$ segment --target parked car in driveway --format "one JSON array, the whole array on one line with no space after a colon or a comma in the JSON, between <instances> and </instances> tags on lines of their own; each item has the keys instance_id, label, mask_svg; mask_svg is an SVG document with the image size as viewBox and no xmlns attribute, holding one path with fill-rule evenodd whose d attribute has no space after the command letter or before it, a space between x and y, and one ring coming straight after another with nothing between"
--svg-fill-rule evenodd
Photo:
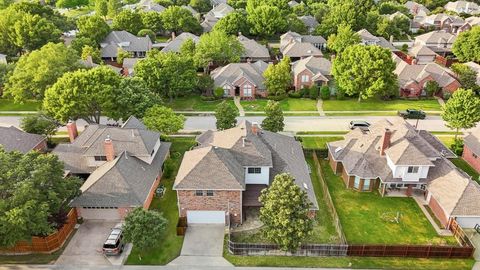
<instances>
[{"instance_id":1,"label":"parked car in driveway","mask_svg":"<svg viewBox=\"0 0 480 270\"><path fill-rule=\"evenodd\" d=\"M352 131L354 128L369 129L368 128L370 125L371 124L365 121L350 121L349 126L349 127Z\"/></svg>"},{"instance_id":2,"label":"parked car in driveway","mask_svg":"<svg viewBox=\"0 0 480 270\"><path fill-rule=\"evenodd\" d=\"M119 223L113 228L112 229L104 244L103 245L103 249L102 249L105 255L120 255L124 248L125 244L122 240L123 236L122 232L122 228L123 224Z\"/></svg>"},{"instance_id":3,"label":"parked car in driveway","mask_svg":"<svg viewBox=\"0 0 480 270\"><path fill-rule=\"evenodd\" d=\"M398 111L398 114L399 116L404 118L405 119L424 119L426 118L426 114L425 112L421 110L412 109L408 109L404 111Z\"/></svg>"}]
</instances>

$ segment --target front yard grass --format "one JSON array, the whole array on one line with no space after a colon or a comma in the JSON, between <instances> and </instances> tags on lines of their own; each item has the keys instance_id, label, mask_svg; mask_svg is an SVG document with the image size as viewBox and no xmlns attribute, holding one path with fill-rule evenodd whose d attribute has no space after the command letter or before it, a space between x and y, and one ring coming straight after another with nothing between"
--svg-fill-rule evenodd
<instances>
[{"instance_id":1,"label":"front yard grass","mask_svg":"<svg viewBox=\"0 0 480 270\"><path fill-rule=\"evenodd\" d=\"M168 178L162 178L161 182L166 188L165 195L161 198L155 197L149 209L161 212L168 221L168 223L162 239L158 239L158 245L155 247L141 253L141 261L139 258L139 250L134 247L125 264L134 265L134 264L145 265L165 265L180 255L184 237L176 235L176 227L178 220L178 213L176 192L172 190L174 180L182 159L184 152L188 150L193 146L195 142L193 138L174 138L172 141L171 154L170 158L174 161L174 173Z\"/></svg>"},{"instance_id":2,"label":"front yard grass","mask_svg":"<svg viewBox=\"0 0 480 270\"><path fill-rule=\"evenodd\" d=\"M316 104L316 100L301 98L287 98L280 101L279 100L281 108L284 112L291 111L317 111ZM265 106L267 105L268 99L257 99L249 101L245 100L240 102L242 106L246 112L251 111L264 111Z\"/></svg>"},{"instance_id":3,"label":"front yard grass","mask_svg":"<svg viewBox=\"0 0 480 270\"><path fill-rule=\"evenodd\" d=\"M334 174L327 161L321 159L320 164L341 222L348 243L353 244L398 244L421 245L427 244L444 245L454 245L458 244L454 237L440 237L436 232L416 203L412 198L381 197L377 192L358 192L350 189L346 189L343 181L340 176ZM394 220L398 212L400 215L398 224Z\"/></svg>"},{"instance_id":4,"label":"front yard grass","mask_svg":"<svg viewBox=\"0 0 480 270\"><path fill-rule=\"evenodd\" d=\"M40 109L41 105L41 101L33 100L28 100L21 104L22 103L15 103L13 100L9 99L1 99L0 97L0 111L36 111Z\"/></svg>"},{"instance_id":5,"label":"front yard grass","mask_svg":"<svg viewBox=\"0 0 480 270\"><path fill-rule=\"evenodd\" d=\"M326 111L391 111L403 110L411 108L414 109L420 109L426 111L440 111L441 108L437 100L433 99L409 100L398 99L386 101L382 100L374 99L363 100L359 103L356 99L352 99L338 100L333 99L329 100L323 100L323 110Z\"/></svg>"},{"instance_id":6,"label":"front yard grass","mask_svg":"<svg viewBox=\"0 0 480 270\"><path fill-rule=\"evenodd\" d=\"M164 105L171 108L176 111L214 111L217 105L224 101L223 99L211 101L203 101L200 96L196 95L198 96L179 97L173 100L172 102L166 101ZM225 101L233 107L235 107L234 103L232 99L228 99Z\"/></svg>"},{"instance_id":7,"label":"front yard grass","mask_svg":"<svg viewBox=\"0 0 480 270\"><path fill-rule=\"evenodd\" d=\"M300 139L302 143L303 148L306 149L326 149L326 143L329 142L341 140L344 138L340 135L338 136L323 136L325 137L319 136L305 137L299 136Z\"/></svg>"},{"instance_id":8,"label":"front yard grass","mask_svg":"<svg viewBox=\"0 0 480 270\"><path fill-rule=\"evenodd\" d=\"M306 156L307 163L310 167L312 172L311 176L312 182L319 208L316 216L312 234L305 239L304 243L318 244L327 243L338 243L339 241L338 235L333 223L330 211L327 206L325 201L323 192L321 188L317 172L315 169L313 160L311 156ZM273 243L265 238L264 235L260 229L245 231L244 232L232 233L231 237L232 241L247 243Z\"/></svg>"}]
</instances>

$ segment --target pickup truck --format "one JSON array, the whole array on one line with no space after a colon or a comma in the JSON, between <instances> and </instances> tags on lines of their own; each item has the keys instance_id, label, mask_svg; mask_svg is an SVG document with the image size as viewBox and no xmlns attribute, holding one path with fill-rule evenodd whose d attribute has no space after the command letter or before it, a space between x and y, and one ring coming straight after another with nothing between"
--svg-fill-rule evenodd
<instances>
[{"instance_id":1,"label":"pickup truck","mask_svg":"<svg viewBox=\"0 0 480 270\"><path fill-rule=\"evenodd\" d=\"M405 119L424 119L426 118L426 114L424 111L413 109L408 109L404 111L398 111L398 114L399 116L404 118Z\"/></svg>"}]
</instances>

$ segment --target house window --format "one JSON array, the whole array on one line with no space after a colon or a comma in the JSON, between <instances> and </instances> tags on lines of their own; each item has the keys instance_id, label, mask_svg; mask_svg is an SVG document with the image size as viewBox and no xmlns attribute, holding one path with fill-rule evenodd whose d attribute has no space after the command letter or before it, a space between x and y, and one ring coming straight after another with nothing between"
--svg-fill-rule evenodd
<instances>
[{"instance_id":1,"label":"house window","mask_svg":"<svg viewBox=\"0 0 480 270\"><path fill-rule=\"evenodd\" d=\"M245 84L243 87L243 95L247 97L252 97L252 86L249 84Z\"/></svg>"},{"instance_id":2,"label":"house window","mask_svg":"<svg viewBox=\"0 0 480 270\"><path fill-rule=\"evenodd\" d=\"M303 75L302 74L301 81L305 83L305 82L309 82L309 75Z\"/></svg>"},{"instance_id":3,"label":"house window","mask_svg":"<svg viewBox=\"0 0 480 270\"><path fill-rule=\"evenodd\" d=\"M206 196L214 196L214 194L213 190L207 190L206 192Z\"/></svg>"},{"instance_id":4,"label":"house window","mask_svg":"<svg viewBox=\"0 0 480 270\"><path fill-rule=\"evenodd\" d=\"M203 196L203 191L201 190L196 190L195 192L195 196Z\"/></svg>"},{"instance_id":5,"label":"house window","mask_svg":"<svg viewBox=\"0 0 480 270\"><path fill-rule=\"evenodd\" d=\"M151 153L151 156L153 156L155 152L155 149L153 149Z\"/></svg>"},{"instance_id":6,"label":"house window","mask_svg":"<svg viewBox=\"0 0 480 270\"><path fill-rule=\"evenodd\" d=\"M474 153L472 153L473 158L477 159L479 157Z\"/></svg>"},{"instance_id":7,"label":"house window","mask_svg":"<svg viewBox=\"0 0 480 270\"><path fill-rule=\"evenodd\" d=\"M229 96L230 94L230 87L227 85L226 84L223 88L224 92L224 96Z\"/></svg>"},{"instance_id":8,"label":"house window","mask_svg":"<svg viewBox=\"0 0 480 270\"><path fill-rule=\"evenodd\" d=\"M252 168L248 168L248 174L260 174L261 172L261 168L255 167L250 167Z\"/></svg>"},{"instance_id":9,"label":"house window","mask_svg":"<svg viewBox=\"0 0 480 270\"><path fill-rule=\"evenodd\" d=\"M367 191L370 190L370 184L371 180L369 179L365 179L364 182L363 189L362 187L363 191Z\"/></svg>"},{"instance_id":10,"label":"house window","mask_svg":"<svg viewBox=\"0 0 480 270\"><path fill-rule=\"evenodd\" d=\"M418 173L419 167L413 166L409 166L407 172L410 173L414 173L414 174Z\"/></svg>"},{"instance_id":11,"label":"house window","mask_svg":"<svg viewBox=\"0 0 480 270\"><path fill-rule=\"evenodd\" d=\"M106 156L94 156L95 161L107 161L107 160Z\"/></svg>"},{"instance_id":12,"label":"house window","mask_svg":"<svg viewBox=\"0 0 480 270\"><path fill-rule=\"evenodd\" d=\"M355 175L354 183L354 187L355 189L359 189L360 179L360 177L356 176Z\"/></svg>"}]
</instances>

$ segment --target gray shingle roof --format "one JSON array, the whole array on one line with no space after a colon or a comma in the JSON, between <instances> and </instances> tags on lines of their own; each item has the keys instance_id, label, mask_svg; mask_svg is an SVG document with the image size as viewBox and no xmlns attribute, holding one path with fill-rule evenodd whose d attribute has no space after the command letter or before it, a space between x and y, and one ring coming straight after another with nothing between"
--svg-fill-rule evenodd
<instances>
[{"instance_id":1,"label":"gray shingle roof","mask_svg":"<svg viewBox=\"0 0 480 270\"><path fill-rule=\"evenodd\" d=\"M323 56L323 53L311 43L305 42L292 42L284 47L282 53L285 56L293 57L297 58L302 57L314 56L318 57Z\"/></svg>"},{"instance_id":2,"label":"gray shingle roof","mask_svg":"<svg viewBox=\"0 0 480 270\"><path fill-rule=\"evenodd\" d=\"M298 17L308 28L312 29L319 25L319 24L315 18L316 17L310 16L312 15L308 15L306 16L302 16Z\"/></svg>"},{"instance_id":3,"label":"gray shingle roof","mask_svg":"<svg viewBox=\"0 0 480 270\"><path fill-rule=\"evenodd\" d=\"M73 200L70 205L74 207L128 207L143 206L155 181L161 170L164 161L168 155L171 143L163 141L151 164L146 163L142 160L132 156L126 151L120 154L115 160L105 163L92 173L81 188L82 194Z\"/></svg>"},{"instance_id":4,"label":"gray shingle roof","mask_svg":"<svg viewBox=\"0 0 480 270\"><path fill-rule=\"evenodd\" d=\"M292 64L292 69L295 76L306 69L312 72L314 80L328 79L330 77L332 64L328 59L317 57L310 56L310 57L305 58L297 61Z\"/></svg>"},{"instance_id":5,"label":"gray shingle roof","mask_svg":"<svg viewBox=\"0 0 480 270\"><path fill-rule=\"evenodd\" d=\"M480 128L478 128L472 132L464 138L464 143L471 151L479 156L480 156Z\"/></svg>"},{"instance_id":6,"label":"gray shingle roof","mask_svg":"<svg viewBox=\"0 0 480 270\"><path fill-rule=\"evenodd\" d=\"M193 34L186 32L179 34L175 39L174 39L169 42L161 51L164 52L180 52L180 49L182 45L186 40L191 39L196 45L199 41L199 37Z\"/></svg>"},{"instance_id":7,"label":"gray shingle roof","mask_svg":"<svg viewBox=\"0 0 480 270\"><path fill-rule=\"evenodd\" d=\"M245 78L257 86L258 89L265 89L263 73L269 65L262 61L258 61L254 63L231 63L225 66L217 68L211 72L211 76L214 81L215 86L223 87L225 84L232 85L241 78Z\"/></svg>"},{"instance_id":8,"label":"gray shingle roof","mask_svg":"<svg viewBox=\"0 0 480 270\"><path fill-rule=\"evenodd\" d=\"M45 140L45 137L41 135L27 133L13 126L9 127L0 127L0 143L6 151L18 151L24 153L26 153L32 150L39 144Z\"/></svg>"},{"instance_id":9,"label":"gray shingle roof","mask_svg":"<svg viewBox=\"0 0 480 270\"><path fill-rule=\"evenodd\" d=\"M266 60L270 60L270 55L268 50L266 46L260 44L254 40L246 37L242 35L238 35L238 39L245 49L243 55L242 53L242 57L247 58Z\"/></svg>"},{"instance_id":10,"label":"gray shingle roof","mask_svg":"<svg viewBox=\"0 0 480 270\"><path fill-rule=\"evenodd\" d=\"M101 48L101 57L106 58L117 57L118 48L121 48L129 52L145 52L149 51L152 47L152 42L148 36L144 37L138 37L126 31L111 31L107 36L100 44Z\"/></svg>"},{"instance_id":11,"label":"gray shingle roof","mask_svg":"<svg viewBox=\"0 0 480 270\"><path fill-rule=\"evenodd\" d=\"M400 62L396 67L394 72L398 77L400 87L404 87L408 84L413 81L418 83L419 82L430 76L438 83L440 87L444 87L456 81L456 80L452 75L450 70L441 66L436 63L429 63L425 65L410 65L405 62Z\"/></svg>"}]
</instances>

